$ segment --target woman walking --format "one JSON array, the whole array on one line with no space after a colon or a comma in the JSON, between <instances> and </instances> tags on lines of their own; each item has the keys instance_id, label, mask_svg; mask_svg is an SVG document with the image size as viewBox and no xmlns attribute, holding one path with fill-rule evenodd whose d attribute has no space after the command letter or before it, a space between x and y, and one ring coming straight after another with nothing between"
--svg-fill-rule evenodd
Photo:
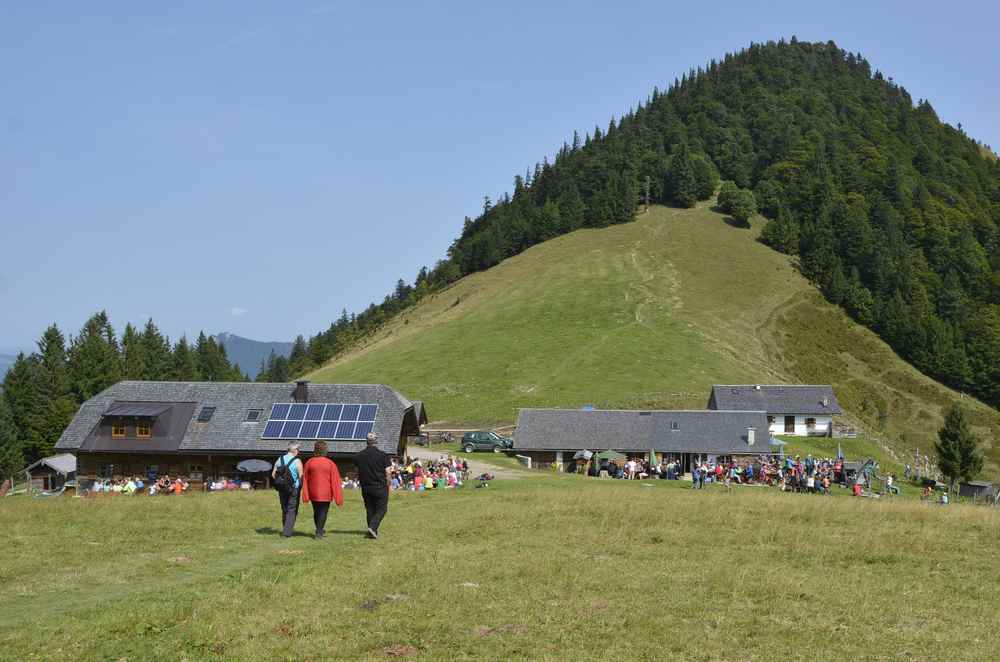
<instances>
[{"instance_id":1,"label":"woman walking","mask_svg":"<svg viewBox=\"0 0 1000 662\"><path fill-rule=\"evenodd\" d=\"M312 502L315 531L315 537L318 541L325 536L325 525L331 501L335 502L339 508L343 505L342 483L338 468L334 462L326 457L328 446L325 441L316 441L314 449L314 456L305 463L302 485L302 499L304 503Z\"/></svg>"}]
</instances>

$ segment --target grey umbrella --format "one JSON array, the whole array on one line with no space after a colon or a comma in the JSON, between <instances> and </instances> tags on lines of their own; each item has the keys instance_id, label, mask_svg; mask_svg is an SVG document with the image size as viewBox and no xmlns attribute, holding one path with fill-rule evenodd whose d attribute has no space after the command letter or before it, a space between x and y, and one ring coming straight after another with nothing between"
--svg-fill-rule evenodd
<instances>
[{"instance_id":1,"label":"grey umbrella","mask_svg":"<svg viewBox=\"0 0 1000 662\"><path fill-rule=\"evenodd\" d=\"M254 473L265 472L271 470L272 466L271 464L263 460L255 459L249 459L240 462L237 466L237 470L241 472Z\"/></svg>"}]
</instances>

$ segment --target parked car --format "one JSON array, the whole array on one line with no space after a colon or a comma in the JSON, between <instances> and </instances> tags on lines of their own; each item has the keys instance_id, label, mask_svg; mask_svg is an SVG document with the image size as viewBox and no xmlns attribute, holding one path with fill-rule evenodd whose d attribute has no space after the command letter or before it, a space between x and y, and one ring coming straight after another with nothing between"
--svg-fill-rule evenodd
<instances>
[{"instance_id":1,"label":"parked car","mask_svg":"<svg viewBox=\"0 0 1000 662\"><path fill-rule=\"evenodd\" d=\"M467 432L463 435L461 447L467 453L471 453L478 450L491 450L496 453L512 448L513 442L511 439L503 437L492 431L478 431L474 432Z\"/></svg>"}]
</instances>

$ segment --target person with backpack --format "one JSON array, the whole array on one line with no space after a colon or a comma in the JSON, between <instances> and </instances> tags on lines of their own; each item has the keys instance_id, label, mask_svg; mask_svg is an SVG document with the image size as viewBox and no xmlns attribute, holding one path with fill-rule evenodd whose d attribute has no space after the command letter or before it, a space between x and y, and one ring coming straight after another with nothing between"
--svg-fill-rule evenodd
<instances>
[{"instance_id":1,"label":"person with backpack","mask_svg":"<svg viewBox=\"0 0 1000 662\"><path fill-rule=\"evenodd\" d=\"M282 536L287 537L292 537L298 510L303 469L301 460L297 459L300 447L298 443L293 442L288 445L287 453L281 457L272 470L273 485L278 492L282 513Z\"/></svg>"}]
</instances>

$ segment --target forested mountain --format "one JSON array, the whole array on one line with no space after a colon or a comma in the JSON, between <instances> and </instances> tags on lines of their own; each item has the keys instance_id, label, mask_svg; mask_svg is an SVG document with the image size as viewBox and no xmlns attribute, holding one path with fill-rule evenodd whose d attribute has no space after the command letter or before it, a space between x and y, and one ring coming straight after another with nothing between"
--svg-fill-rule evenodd
<instances>
[{"instance_id":1,"label":"forested mountain","mask_svg":"<svg viewBox=\"0 0 1000 662\"><path fill-rule=\"evenodd\" d=\"M30 354L19 353L3 380L0 396L0 480L26 465L52 452L52 448L83 402L121 379L175 381L201 380L216 381L246 381L246 377L238 365L231 364L224 345L202 332L193 345L183 335L173 346L150 319L141 330L127 324L120 341L107 315L103 311L92 316L69 342L56 325L49 326L38 342L38 351Z\"/></svg>"},{"instance_id":2,"label":"forested mountain","mask_svg":"<svg viewBox=\"0 0 1000 662\"><path fill-rule=\"evenodd\" d=\"M928 100L914 101L903 87L873 68L861 55L846 52L832 43L805 43L794 40L756 44L684 75L665 92L655 89L644 105L562 146L552 163L544 161L524 176L515 176L513 193L486 200L482 214L466 221L460 236L432 270L422 270L412 287L400 281L394 293L356 317L346 317L309 341L306 353L311 365L318 365L420 298L468 274L486 269L534 244L582 227L600 227L632 221L637 203L647 200L688 207L713 195L721 178L725 197L719 204L737 219L758 211L770 220L761 238L774 249L799 256L801 270L828 298L878 334L915 367L949 385L1000 407L1000 166L989 149L939 120Z\"/></svg>"}]
</instances>

